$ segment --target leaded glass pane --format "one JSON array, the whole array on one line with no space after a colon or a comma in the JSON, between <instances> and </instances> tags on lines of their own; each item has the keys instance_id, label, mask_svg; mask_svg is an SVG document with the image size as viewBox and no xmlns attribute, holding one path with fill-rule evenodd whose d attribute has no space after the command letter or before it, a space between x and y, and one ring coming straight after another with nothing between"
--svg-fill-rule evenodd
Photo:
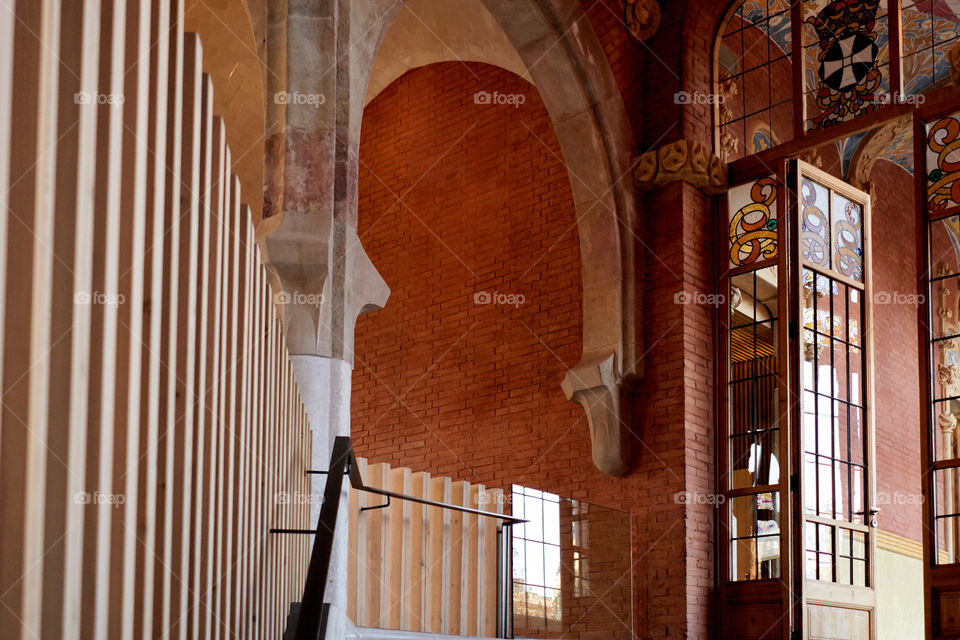
<instances>
[{"instance_id":1,"label":"leaded glass pane","mask_svg":"<svg viewBox=\"0 0 960 640\"><path fill-rule=\"evenodd\" d=\"M960 120L957 113L926 124L926 145L927 199L929 211L934 214L946 211L960 204L960 139Z\"/></svg>"},{"instance_id":2,"label":"leaded glass pane","mask_svg":"<svg viewBox=\"0 0 960 640\"><path fill-rule=\"evenodd\" d=\"M863 215L862 206L835 192L834 191L831 211L832 215L832 226L833 268L841 274L859 282L863 281L863 240L862 233Z\"/></svg>"},{"instance_id":3,"label":"leaded glass pane","mask_svg":"<svg viewBox=\"0 0 960 640\"><path fill-rule=\"evenodd\" d=\"M730 266L742 266L776 258L778 247L778 193L776 181L773 177L764 177L752 182L731 188L728 193L729 214Z\"/></svg>"},{"instance_id":4,"label":"leaded glass pane","mask_svg":"<svg viewBox=\"0 0 960 640\"><path fill-rule=\"evenodd\" d=\"M889 36L886 2L874 0L852 3L841 0L807 0L803 3L804 35L804 86L807 102L807 117L805 128L809 130L826 128L872 112L889 102Z\"/></svg>"}]
</instances>

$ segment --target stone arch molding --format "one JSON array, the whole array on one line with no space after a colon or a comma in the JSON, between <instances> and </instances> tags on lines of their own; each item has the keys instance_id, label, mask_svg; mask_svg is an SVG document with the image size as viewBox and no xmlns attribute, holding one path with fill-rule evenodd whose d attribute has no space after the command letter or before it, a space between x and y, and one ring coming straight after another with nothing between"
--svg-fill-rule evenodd
<instances>
[{"instance_id":1,"label":"stone arch molding","mask_svg":"<svg viewBox=\"0 0 960 640\"><path fill-rule=\"evenodd\" d=\"M363 249L356 234L357 164L362 113L377 53L405 2L394 0L329 0L309 9L291 0L275 0L286 4L285 26L288 52L283 71L287 91L330 91L337 98L306 114L296 105L285 105L273 115L268 100L268 175L266 212L275 214L264 227L261 244L277 285L285 292L303 291L304 285L324 294L324 304L313 310L286 299L283 319L292 352L326 354L352 360L353 325L361 313L382 307L389 292ZM577 0L434 0L439 4L481 3L506 36L542 96L559 140L571 183L581 249L583 293L583 357L567 374L561 385L567 397L584 407L591 434L594 464L603 472L618 476L630 471L632 439L626 393L642 374L639 344L642 335L637 311L641 295L642 277L634 249L640 233L630 172L634 146L626 111L602 47ZM294 36L303 30L302 22L323 34L332 28L332 51L317 51L312 63L328 61L337 73L323 78L295 68L294 47L323 48L321 42L297 42ZM303 183L303 174L310 168L333 169L329 184ZM480 48L469 55L470 60L487 62L507 54L486 55ZM336 32L348 24L348 34ZM313 195L305 202L304 190Z\"/></svg>"},{"instance_id":2,"label":"stone arch molding","mask_svg":"<svg viewBox=\"0 0 960 640\"><path fill-rule=\"evenodd\" d=\"M261 197L264 172L264 86L255 33L246 0L198 0L186 3L184 18L184 31L198 33L203 49L203 71L210 76L214 87L214 112L222 118L227 141L230 148L233 170L240 180L242 201L250 206L254 220L260 220L262 203Z\"/></svg>"}]
</instances>

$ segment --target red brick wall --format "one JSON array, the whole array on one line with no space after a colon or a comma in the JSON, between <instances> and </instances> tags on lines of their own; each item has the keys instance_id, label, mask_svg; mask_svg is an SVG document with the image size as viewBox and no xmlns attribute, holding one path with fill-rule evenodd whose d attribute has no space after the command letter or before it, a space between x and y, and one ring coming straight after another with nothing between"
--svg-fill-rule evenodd
<instances>
[{"instance_id":1,"label":"red brick wall","mask_svg":"<svg viewBox=\"0 0 960 640\"><path fill-rule=\"evenodd\" d=\"M882 159L876 162L870 177L873 206L873 224L872 241L873 259L875 380L876 472L878 497L882 511L878 519L880 528L919 541L922 533L920 494L920 442L919 373L916 306L906 298L893 295L911 296L917 294L917 261L915 255L916 218L913 200L913 177L897 165ZM882 293L895 304L877 304Z\"/></svg>"},{"instance_id":2,"label":"red brick wall","mask_svg":"<svg viewBox=\"0 0 960 640\"><path fill-rule=\"evenodd\" d=\"M672 277L664 280L656 298L669 305L652 317L645 336L652 346L651 384L661 391L649 417L637 416L634 470L622 480L603 475L592 464L587 423L581 408L567 401L559 387L565 373L581 357L581 296L579 243L569 181L547 113L534 88L510 73L483 64L442 63L413 70L393 83L366 108L361 142L359 228L364 246L392 291L387 307L357 322L352 414L353 432L359 456L504 488L513 482L634 513L634 627L642 637L674 636L684 618L685 555L689 544L700 557L692 579L712 583L712 510L700 508L694 528L685 527L685 508L673 499L684 487L684 419L683 308L672 301L680 286ZM705 489L713 478L709 421L699 425L697 472ZM710 332L696 339L699 364L692 371L705 398L711 373ZM684 256L670 250L682 243L675 224L661 216L665 261L682 273ZM474 305L474 292L493 291L524 294L526 303L518 307ZM522 107L474 105L473 94L480 90L527 96ZM702 263L709 261L695 240L685 248ZM709 401L699 399L695 410L707 414ZM670 189L694 198L703 196L677 186ZM709 312L691 310L709 326Z\"/></svg>"},{"instance_id":3,"label":"red brick wall","mask_svg":"<svg viewBox=\"0 0 960 640\"><path fill-rule=\"evenodd\" d=\"M558 383L581 356L581 290L578 236L570 187L550 121L534 87L509 72L483 64L440 63L413 70L386 89L365 110L361 147L359 230L361 240L392 292L386 308L357 322L352 414L358 455L461 479L501 486L516 482L569 494L577 487L571 476L590 477L591 458L581 456L590 443L582 410L565 399ZM526 96L523 106L474 104L474 93L481 90ZM524 295L524 305L475 305L475 293L494 292Z\"/></svg>"}]
</instances>

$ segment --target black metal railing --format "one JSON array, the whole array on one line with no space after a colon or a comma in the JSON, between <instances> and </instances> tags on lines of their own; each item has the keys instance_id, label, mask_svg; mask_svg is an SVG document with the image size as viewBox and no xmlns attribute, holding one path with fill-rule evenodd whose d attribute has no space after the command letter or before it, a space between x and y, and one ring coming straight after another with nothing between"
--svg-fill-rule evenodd
<instances>
[{"instance_id":1,"label":"black metal railing","mask_svg":"<svg viewBox=\"0 0 960 640\"><path fill-rule=\"evenodd\" d=\"M499 536L501 546L509 536L509 527L527 521L498 513L434 501L365 485L349 437L337 436L334 442L329 469L325 471L306 471L311 474L323 474L327 476L318 522L315 530L278 528L270 529L270 533L285 534L311 534L315 536L299 611L294 620L294 640L324 640L329 606L324 600L343 485L343 477L348 475L352 489L386 497L387 504L365 509L386 507L392 498L501 520L506 535ZM510 617L509 609L500 610L510 606L510 583L509 554L501 550L500 555L498 587L498 637L505 637L507 630L506 622Z\"/></svg>"}]
</instances>

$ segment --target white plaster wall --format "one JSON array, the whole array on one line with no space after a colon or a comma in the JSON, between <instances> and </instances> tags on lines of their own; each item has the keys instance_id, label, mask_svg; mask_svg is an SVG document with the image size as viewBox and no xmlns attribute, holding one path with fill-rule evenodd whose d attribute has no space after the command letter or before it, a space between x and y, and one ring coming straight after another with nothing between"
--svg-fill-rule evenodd
<instances>
[{"instance_id":1,"label":"white plaster wall","mask_svg":"<svg viewBox=\"0 0 960 640\"><path fill-rule=\"evenodd\" d=\"M876 556L876 582L878 640L924 640L924 614L923 561L888 550L878 548Z\"/></svg>"}]
</instances>

